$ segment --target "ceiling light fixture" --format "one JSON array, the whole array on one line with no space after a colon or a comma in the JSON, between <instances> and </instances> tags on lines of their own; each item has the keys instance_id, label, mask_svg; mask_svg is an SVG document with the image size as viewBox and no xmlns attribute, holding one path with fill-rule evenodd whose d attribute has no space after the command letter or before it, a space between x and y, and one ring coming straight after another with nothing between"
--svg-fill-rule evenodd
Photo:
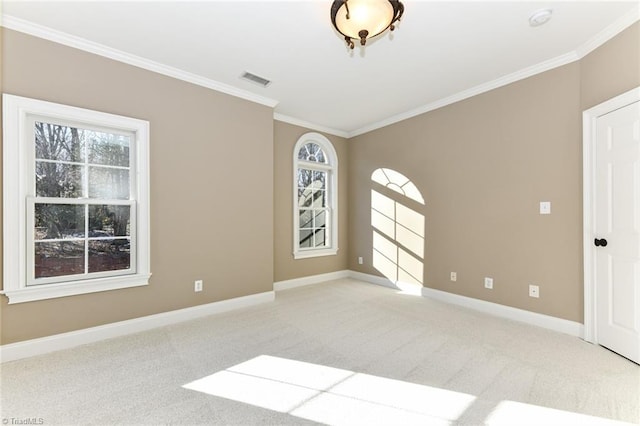
<instances>
[{"instance_id":1,"label":"ceiling light fixture","mask_svg":"<svg viewBox=\"0 0 640 426\"><path fill-rule=\"evenodd\" d=\"M552 9L541 9L531 14L529 18L529 22L530 26L535 27L541 26L550 20L552 15Z\"/></svg>"},{"instance_id":2,"label":"ceiling light fixture","mask_svg":"<svg viewBox=\"0 0 640 426\"><path fill-rule=\"evenodd\" d=\"M352 49L354 48L354 40L360 40L360 45L364 46L367 40L380 34L388 29L392 32L395 28L395 24L402 17L404 10L403 4L398 0L334 0L331 9L331 17L332 23L338 32L343 35L348 46Z\"/></svg>"}]
</instances>

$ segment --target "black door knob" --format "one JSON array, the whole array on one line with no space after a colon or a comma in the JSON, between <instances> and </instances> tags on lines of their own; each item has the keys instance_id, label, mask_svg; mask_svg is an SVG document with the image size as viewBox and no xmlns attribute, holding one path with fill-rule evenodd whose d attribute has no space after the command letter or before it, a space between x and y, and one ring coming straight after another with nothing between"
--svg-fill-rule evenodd
<instances>
[{"instance_id":1,"label":"black door knob","mask_svg":"<svg viewBox=\"0 0 640 426\"><path fill-rule=\"evenodd\" d=\"M599 246L606 247L608 243L606 239L600 239L596 238L594 241L595 246Z\"/></svg>"}]
</instances>

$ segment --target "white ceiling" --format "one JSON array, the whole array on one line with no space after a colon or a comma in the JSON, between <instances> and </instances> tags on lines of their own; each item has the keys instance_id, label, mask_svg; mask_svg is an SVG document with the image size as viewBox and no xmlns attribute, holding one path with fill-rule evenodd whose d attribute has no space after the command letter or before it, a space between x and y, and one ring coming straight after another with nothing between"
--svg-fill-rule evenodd
<instances>
[{"instance_id":1,"label":"white ceiling","mask_svg":"<svg viewBox=\"0 0 640 426\"><path fill-rule=\"evenodd\" d=\"M352 136L553 67L576 60L639 18L638 1L494 1L420 1L404 0L405 14L396 31L382 36L351 52L331 25L329 15L331 1L144 1L140 2L88 1L65 2L3 1L3 25L50 38L162 72L184 77L188 80L275 106L276 118L345 136ZM543 27L529 27L528 16L541 8L553 8L553 18ZM246 70L273 81L266 89L238 78Z\"/></svg>"}]
</instances>

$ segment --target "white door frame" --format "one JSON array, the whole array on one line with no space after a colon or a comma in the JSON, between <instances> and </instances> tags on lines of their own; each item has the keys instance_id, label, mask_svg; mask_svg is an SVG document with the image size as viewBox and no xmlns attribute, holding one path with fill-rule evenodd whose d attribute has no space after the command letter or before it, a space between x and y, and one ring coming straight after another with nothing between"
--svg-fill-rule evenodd
<instances>
[{"instance_id":1,"label":"white door frame","mask_svg":"<svg viewBox=\"0 0 640 426\"><path fill-rule=\"evenodd\" d=\"M583 112L583 252L584 274L584 339L589 342L598 343L598 338L596 328L596 308L597 304L595 286L595 276L594 272L596 250L593 242L595 237L595 183L596 122L598 117L631 104L640 100L640 86L593 107Z\"/></svg>"}]
</instances>

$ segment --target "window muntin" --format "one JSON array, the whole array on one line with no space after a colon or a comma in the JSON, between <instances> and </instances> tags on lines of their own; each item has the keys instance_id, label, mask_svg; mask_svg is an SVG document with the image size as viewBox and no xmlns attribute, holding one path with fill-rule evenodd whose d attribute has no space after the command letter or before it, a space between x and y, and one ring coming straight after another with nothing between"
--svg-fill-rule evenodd
<instances>
[{"instance_id":1,"label":"window muntin","mask_svg":"<svg viewBox=\"0 0 640 426\"><path fill-rule=\"evenodd\" d=\"M15 303L143 285L147 285L149 276L149 225L148 122L130 118L5 94L3 98L4 142L4 276L2 293L9 297L9 303Z\"/></svg>"},{"instance_id":2,"label":"window muntin","mask_svg":"<svg viewBox=\"0 0 640 426\"><path fill-rule=\"evenodd\" d=\"M312 132L300 138L294 150L294 258L337 254L337 157L334 149L330 142L323 136Z\"/></svg>"},{"instance_id":3,"label":"window muntin","mask_svg":"<svg viewBox=\"0 0 640 426\"><path fill-rule=\"evenodd\" d=\"M316 143L306 143L298 152L298 159L305 161L314 162L327 163L327 157L321 147Z\"/></svg>"},{"instance_id":4,"label":"window muntin","mask_svg":"<svg viewBox=\"0 0 640 426\"><path fill-rule=\"evenodd\" d=\"M330 246L330 242L325 231L328 223L328 218L329 208L326 195L327 189L327 172L307 169L300 167L298 170L298 199L299 223L299 243L301 248L317 248Z\"/></svg>"},{"instance_id":5,"label":"window muntin","mask_svg":"<svg viewBox=\"0 0 640 426\"><path fill-rule=\"evenodd\" d=\"M94 276L109 276L135 273L135 264L131 263L133 245L135 255L135 240L130 233L134 208L132 171L130 166L133 140L135 135L114 130L99 130L83 125L74 125L45 117L29 116L26 123L33 129L33 148L35 153L31 175L33 181L35 197L30 197L27 210L28 220L34 223L32 238L27 238L28 262L28 277L26 285L31 286L84 279Z\"/></svg>"}]
</instances>

